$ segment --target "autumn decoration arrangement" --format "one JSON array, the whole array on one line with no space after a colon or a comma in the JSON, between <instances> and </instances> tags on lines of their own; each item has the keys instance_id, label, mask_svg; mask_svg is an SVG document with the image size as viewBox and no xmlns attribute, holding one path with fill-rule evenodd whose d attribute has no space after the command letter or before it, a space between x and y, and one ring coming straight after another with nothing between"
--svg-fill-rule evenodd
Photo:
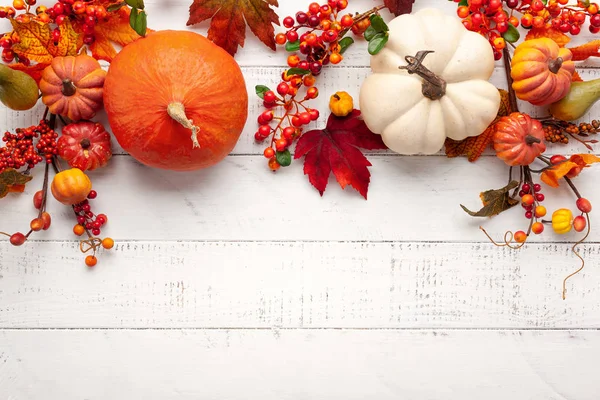
<instances>
[{"instance_id":1,"label":"autumn decoration arrangement","mask_svg":"<svg viewBox=\"0 0 600 400\"><path fill-rule=\"evenodd\" d=\"M595 34L600 32L600 15L597 3L563 0L448 0L457 3L456 17L431 8L412 13L413 0L385 0L369 9L349 12L349 0L314 2L279 21L277 0L194 0L190 7L189 26L210 20L207 38L192 31L151 31L147 26L143 0L60 0L50 7L36 4L36 0L13 0L12 6L0 7L0 17L9 19L13 29L0 38L4 65L0 65L0 101L13 110L29 110L40 100L46 107L38 125L5 132L0 153L0 197L23 192L38 165L44 165L44 183L32 200L38 213L24 232L4 233L13 245L23 245L34 232L49 229L52 221L45 208L50 196L74 210L74 234L85 237L79 244L88 266L97 265L97 251L114 247L114 240L99 236L108 218L91 210L96 195L89 172L105 166L112 158L111 134L133 158L151 167L182 171L209 167L221 161L233 149L247 121L248 99L243 74L233 57L245 43L246 27L269 48L287 53L287 63L276 86L256 85L256 93L264 108L256 120L255 141L262 145L269 169L275 172L301 158L310 183L323 195L331 173L342 187L351 186L367 199L371 165L361 150L387 149L402 154L435 154L444 149L448 157L466 156L473 163L489 148L507 167L508 185L481 192L482 209L464 211L475 217L492 217L520 204L524 218L524 229L506 232L499 242L481 228L494 244L518 249L531 237L552 229L557 235L577 231L584 236L572 246L574 254L581 259L580 267L563 281L563 298L568 280L585 266L577 247L589 235L591 204L577 189L575 178L600 159L591 153L600 122L577 122L600 97L600 80L583 81L576 69L576 62L600 56L600 40L569 48L570 37L586 29ZM361 40L370 56L372 72L362 84L358 100L342 89L330 95L326 127L314 127L322 112L310 103L319 96L319 78L324 68L343 63L349 48ZM573 204L547 211L543 200L562 184L574 192ZM576 140L586 151L575 155L548 154L548 143L563 144ZM498 89L489 82L498 60L504 60L508 91ZM518 110L528 103L547 113L542 119ZM103 126L94 116L104 107L110 126ZM386 23L380 13L385 7L397 17ZM99 59L111 64L103 69ZM143 73L131 73L142 65Z\"/></svg>"}]
</instances>

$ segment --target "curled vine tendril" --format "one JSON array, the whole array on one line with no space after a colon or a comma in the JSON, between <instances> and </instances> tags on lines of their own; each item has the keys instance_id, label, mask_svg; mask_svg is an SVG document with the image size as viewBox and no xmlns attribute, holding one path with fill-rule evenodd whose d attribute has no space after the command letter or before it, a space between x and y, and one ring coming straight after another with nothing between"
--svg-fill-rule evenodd
<instances>
[{"instance_id":1,"label":"curled vine tendril","mask_svg":"<svg viewBox=\"0 0 600 400\"><path fill-rule=\"evenodd\" d=\"M95 254L97 249L101 247L102 245L102 241L100 238L94 237L89 237L88 239L82 240L80 241L79 246L82 253L86 253L92 251L93 251L94 256Z\"/></svg>"},{"instance_id":2,"label":"curled vine tendril","mask_svg":"<svg viewBox=\"0 0 600 400\"><path fill-rule=\"evenodd\" d=\"M503 240L504 240L504 243L499 243L494 240L487 232L482 226L479 227L488 238L491 242L493 244L498 247L508 247L515 250L519 249L525 245L525 242L520 243L516 245L513 244L514 234L512 231L509 231L505 232Z\"/></svg>"},{"instance_id":3,"label":"curled vine tendril","mask_svg":"<svg viewBox=\"0 0 600 400\"><path fill-rule=\"evenodd\" d=\"M568 275L563 281L563 290L562 297L565 301L567 292L566 285L568 279L569 279L583 270L585 266L585 261L584 259L577 250L576 247L581 244L586 240L590 233L591 229L590 218L588 213L586 213L587 225L587 231L584 237L574 244L572 248L572 252L581 260L581 264L580 268Z\"/></svg>"}]
</instances>

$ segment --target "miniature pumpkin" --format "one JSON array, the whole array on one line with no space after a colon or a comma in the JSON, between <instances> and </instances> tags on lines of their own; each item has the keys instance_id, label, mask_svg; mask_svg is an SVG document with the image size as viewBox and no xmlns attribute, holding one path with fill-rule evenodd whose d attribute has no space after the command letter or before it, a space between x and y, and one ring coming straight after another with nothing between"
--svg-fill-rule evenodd
<instances>
[{"instance_id":1,"label":"miniature pumpkin","mask_svg":"<svg viewBox=\"0 0 600 400\"><path fill-rule=\"evenodd\" d=\"M51 113L65 116L74 121L91 119L102 106L103 87L107 71L102 70L99 62L90 56L83 54L76 56L55 57L50 65L44 69L39 85L43 102L49 109Z\"/></svg>"},{"instance_id":2,"label":"miniature pumpkin","mask_svg":"<svg viewBox=\"0 0 600 400\"><path fill-rule=\"evenodd\" d=\"M63 128L62 135L58 140L57 145L59 155L68 162L70 167L77 168L83 171L96 169L105 166L112 155L110 135L105 129L102 124L86 121L69 124Z\"/></svg>"},{"instance_id":3,"label":"miniature pumpkin","mask_svg":"<svg viewBox=\"0 0 600 400\"><path fill-rule=\"evenodd\" d=\"M557 43L548 38L539 38L525 41L516 48L511 63L511 75L513 79L512 86L518 98L539 106L547 105L558 101L566 96L569 92L575 67L570 49L559 47Z\"/></svg>"},{"instance_id":4,"label":"miniature pumpkin","mask_svg":"<svg viewBox=\"0 0 600 400\"><path fill-rule=\"evenodd\" d=\"M353 111L354 107L353 102L353 98L346 92L342 91L338 92L331 96L329 104L330 109L332 113L336 116L340 117L344 117L348 115Z\"/></svg>"},{"instance_id":5,"label":"miniature pumpkin","mask_svg":"<svg viewBox=\"0 0 600 400\"><path fill-rule=\"evenodd\" d=\"M184 171L208 167L222 160L234 147L243 129L247 118L248 98L246 87L240 68L231 56L206 38L196 33L185 31L166 31L153 32L125 47L113 60L110 66L104 89L104 103L112 131L121 146L140 162L153 167Z\"/></svg>"},{"instance_id":6,"label":"miniature pumpkin","mask_svg":"<svg viewBox=\"0 0 600 400\"><path fill-rule=\"evenodd\" d=\"M552 226L554 231L558 234L565 234L571 231L573 224L573 215L570 209L562 208L555 211L552 216Z\"/></svg>"},{"instance_id":7,"label":"miniature pumpkin","mask_svg":"<svg viewBox=\"0 0 600 400\"><path fill-rule=\"evenodd\" d=\"M423 9L414 14L401 15L390 22L388 43L378 54L371 57L371 68L373 72L363 83L360 93L360 107L364 120L371 131L382 135L382 139L389 148L401 154L435 153L443 147L446 137L457 140L481 134L496 117L500 102L499 91L488 81L494 69L494 56L488 42L478 33L468 31L459 20L436 9Z\"/></svg>"},{"instance_id":8,"label":"miniature pumpkin","mask_svg":"<svg viewBox=\"0 0 600 400\"><path fill-rule=\"evenodd\" d=\"M56 200L66 205L74 205L82 202L86 199L92 188L92 183L88 176L79 169L77 168L73 168L61 172L55 175L51 185L51 191Z\"/></svg>"},{"instance_id":9,"label":"miniature pumpkin","mask_svg":"<svg viewBox=\"0 0 600 400\"><path fill-rule=\"evenodd\" d=\"M493 137L493 144L497 157L501 159L507 164L511 166L519 165L523 166L531 164L536 158L546 150L544 130L540 122L523 113L516 112L502 118L495 124L496 130Z\"/></svg>"}]
</instances>

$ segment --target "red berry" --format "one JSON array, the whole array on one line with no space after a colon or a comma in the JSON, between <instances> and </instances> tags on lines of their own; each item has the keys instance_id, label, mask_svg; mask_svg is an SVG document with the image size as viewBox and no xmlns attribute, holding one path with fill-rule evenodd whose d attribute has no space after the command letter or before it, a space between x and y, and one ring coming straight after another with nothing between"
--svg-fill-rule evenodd
<instances>
[{"instance_id":1,"label":"red berry","mask_svg":"<svg viewBox=\"0 0 600 400\"><path fill-rule=\"evenodd\" d=\"M33 198L33 202L34 206L36 209L40 209L42 206L43 195L43 191L39 190L41 191L36 192Z\"/></svg>"},{"instance_id":2,"label":"red berry","mask_svg":"<svg viewBox=\"0 0 600 400\"><path fill-rule=\"evenodd\" d=\"M10 243L14 246L20 246L24 244L27 239L23 233L17 232L10 236Z\"/></svg>"},{"instance_id":3,"label":"red berry","mask_svg":"<svg viewBox=\"0 0 600 400\"><path fill-rule=\"evenodd\" d=\"M299 127L303 124L298 116L293 116L291 120L293 126L295 127Z\"/></svg>"},{"instance_id":4,"label":"red berry","mask_svg":"<svg viewBox=\"0 0 600 400\"><path fill-rule=\"evenodd\" d=\"M541 185L539 184L534 184L534 192L536 193L541 191Z\"/></svg>"},{"instance_id":5,"label":"red berry","mask_svg":"<svg viewBox=\"0 0 600 400\"><path fill-rule=\"evenodd\" d=\"M283 139L279 139L275 141L275 145L278 152L279 150L280 152L285 150L287 146L287 140Z\"/></svg>"},{"instance_id":6,"label":"red berry","mask_svg":"<svg viewBox=\"0 0 600 400\"><path fill-rule=\"evenodd\" d=\"M600 27L600 14L595 14L590 17L590 25L594 27Z\"/></svg>"},{"instance_id":7,"label":"red berry","mask_svg":"<svg viewBox=\"0 0 600 400\"><path fill-rule=\"evenodd\" d=\"M581 29L579 25L571 25L571 26L569 31L571 35L578 35L580 33Z\"/></svg>"},{"instance_id":8,"label":"red berry","mask_svg":"<svg viewBox=\"0 0 600 400\"><path fill-rule=\"evenodd\" d=\"M309 112L302 112L299 116L300 120L303 125L309 124L311 121L311 117Z\"/></svg>"},{"instance_id":9,"label":"red berry","mask_svg":"<svg viewBox=\"0 0 600 400\"><path fill-rule=\"evenodd\" d=\"M95 236L97 236L101 234L101 230L97 228L93 228L92 230L92 234Z\"/></svg>"},{"instance_id":10,"label":"red berry","mask_svg":"<svg viewBox=\"0 0 600 400\"><path fill-rule=\"evenodd\" d=\"M531 219L533 216L533 212L531 211L527 211L525 212L525 216L527 219Z\"/></svg>"},{"instance_id":11,"label":"red berry","mask_svg":"<svg viewBox=\"0 0 600 400\"><path fill-rule=\"evenodd\" d=\"M296 131L296 129L288 126L289 127L284 128L282 132L283 137L288 140L291 140L293 137Z\"/></svg>"},{"instance_id":12,"label":"red berry","mask_svg":"<svg viewBox=\"0 0 600 400\"><path fill-rule=\"evenodd\" d=\"M290 89L288 84L283 82L277 86L277 91L280 95L284 96L288 94L289 90Z\"/></svg>"},{"instance_id":13,"label":"red berry","mask_svg":"<svg viewBox=\"0 0 600 400\"><path fill-rule=\"evenodd\" d=\"M317 27L320 23L320 18L316 15L311 15L308 20L308 24L312 27Z\"/></svg>"},{"instance_id":14,"label":"red berry","mask_svg":"<svg viewBox=\"0 0 600 400\"><path fill-rule=\"evenodd\" d=\"M268 110L266 111L265 111L261 114L263 121L267 122L267 123L272 121L274 116L274 115L273 111L269 110Z\"/></svg>"},{"instance_id":15,"label":"red berry","mask_svg":"<svg viewBox=\"0 0 600 400\"><path fill-rule=\"evenodd\" d=\"M320 12L320 6L318 3L314 2L310 4L308 9L311 14L316 14Z\"/></svg>"},{"instance_id":16,"label":"red berry","mask_svg":"<svg viewBox=\"0 0 600 400\"><path fill-rule=\"evenodd\" d=\"M43 222L43 230L48 230L51 224L51 217L49 213L45 212L43 212L41 216L41 218Z\"/></svg>"},{"instance_id":17,"label":"red berry","mask_svg":"<svg viewBox=\"0 0 600 400\"><path fill-rule=\"evenodd\" d=\"M543 202L545 199L545 195L541 193L537 193L535 196L536 200L539 202Z\"/></svg>"},{"instance_id":18,"label":"red berry","mask_svg":"<svg viewBox=\"0 0 600 400\"><path fill-rule=\"evenodd\" d=\"M576 205L579 210L584 213L588 213L592 211L592 206L590 202L590 201L585 198L580 198L576 201Z\"/></svg>"},{"instance_id":19,"label":"red berry","mask_svg":"<svg viewBox=\"0 0 600 400\"><path fill-rule=\"evenodd\" d=\"M541 234L544 230L544 225L540 222L536 222L532 224L532 232L536 234Z\"/></svg>"},{"instance_id":20,"label":"red berry","mask_svg":"<svg viewBox=\"0 0 600 400\"><path fill-rule=\"evenodd\" d=\"M314 121L318 119L320 115L319 111L316 109L310 109L309 112L311 119L312 120Z\"/></svg>"},{"instance_id":21,"label":"red berry","mask_svg":"<svg viewBox=\"0 0 600 400\"><path fill-rule=\"evenodd\" d=\"M335 30L331 29L324 32L323 33L321 37L322 37L325 42L333 42L338 39L338 34Z\"/></svg>"},{"instance_id":22,"label":"red berry","mask_svg":"<svg viewBox=\"0 0 600 400\"><path fill-rule=\"evenodd\" d=\"M274 92L272 91L267 91L264 95L264 101L268 103L274 103L276 100L276 96Z\"/></svg>"},{"instance_id":23,"label":"red berry","mask_svg":"<svg viewBox=\"0 0 600 400\"><path fill-rule=\"evenodd\" d=\"M289 42L294 42L298 41L299 37L298 33L297 32L292 30L287 32L286 36Z\"/></svg>"},{"instance_id":24,"label":"red berry","mask_svg":"<svg viewBox=\"0 0 600 400\"><path fill-rule=\"evenodd\" d=\"M554 165L558 164L567 160L567 158L561 155L555 155L551 157L550 162Z\"/></svg>"},{"instance_id":25,"label":"red berry","mask_svg":"<svg viewBox=\"0 0 600 400\"><path fill-rule=\"evenodd\" d=\"M309 17L308 16L306 13L302 12L298 12L296 15L296 20L299 24L303 25L307 22Z\"/></svg>"},{"instance_id":26,"label":"red berry","mask_svg":"<svg viewBox=\"0 0 600 400\"><path fill-rule=\"evenodd\" d=\"M530 193L531 189L531 186L528 184L526 183L522 185L522 191L526 193Z\"/></svg>"},{"instance_id":27,"label":"red berry","mask_svg":"<svg viewBox=\"0 0 600 400\"><path fill-rule=\"evenodd\" d=\"M258 134L262 137L267 137L271 132L271 127L268 125L262 125L259 127Z\"/></svg>"},{"instance_id":28,"label":"red berry","mask_svg":"<svg viewBox=\"0 0 600 400\"><path fill-rule=\"evenodd\" d=\"M293 27L295 22L293 18L288 16L283 19L283 26L288 29Z\"/></svg>"},{"instance_id":29,"label":"red berry","mask_svg":"<svg viewBox=\"0 0 600 400\"><path fill-rule=\"evenodd\" d=\"M97 196L97 192L93 190L91 191L90 192L87 197L89 199L95 199Z\"/></svg>"}]
</instances>

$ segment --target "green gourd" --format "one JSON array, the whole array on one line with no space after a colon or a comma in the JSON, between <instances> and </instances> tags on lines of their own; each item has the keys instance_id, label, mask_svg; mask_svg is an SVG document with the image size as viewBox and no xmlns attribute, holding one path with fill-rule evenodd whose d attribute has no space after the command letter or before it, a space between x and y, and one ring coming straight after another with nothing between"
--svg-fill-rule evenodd
<instances>
[{"instance_id":1,"label":"green gourd","mask_svg":"<svg viewBox=\"0 0 600 400\"><path fill-rule=\"evenodd\" d=\"M600 78L595 80L576 82L572 83L569 93L564 98L550 106L549 111L552 116L558 119L566 121L572 121L581 118L600 98Z\"/></svg>"},{"instance_id":2,"label":"green gourd","mask_svg":"<svg viewBox=\"0 0 600 400\"><path fill-rule=\"evenodd\" d=\"M35 106L39 97L39 90L36 81L30 76L24 72L12 69L6 65L0 64L0 100L4 105L13 110L28 110Z\"/></svg>"}]
</instances>

